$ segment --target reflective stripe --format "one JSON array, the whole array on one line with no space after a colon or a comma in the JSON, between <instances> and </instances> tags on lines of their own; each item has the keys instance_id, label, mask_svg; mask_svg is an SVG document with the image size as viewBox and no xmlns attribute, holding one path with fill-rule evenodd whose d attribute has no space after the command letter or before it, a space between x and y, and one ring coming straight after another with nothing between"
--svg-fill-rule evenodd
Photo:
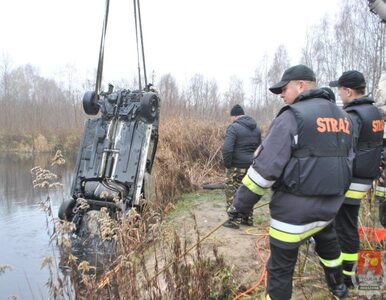
<instances>
[{"instance_id":1,"label":"reflective stripe","mask_svg":"<svg viewBox=\"0 0 386 300\"><path fill-rule=\"evenodd\" d=\"M251 180L252 180L258 185L263 188L269 188L276 182L274 181L270 181L263 178L253 167L249 167L247 174Z\"/></svg>"},{"instance_id":2,"label":"reflective stripe","mask_svg":"<svg viewBox=\"0 0 386 300\"><path fill-rule=\"evenodd\" d=\"M371 185L367 184L357 183L351 183L348 191L346 192L345 197L353 199L361 200L371 188Z\"/></svg>"},{"instance_id":3,"label":"reflective stripe","mask_svg":"<svg viewBox=\"0 0 386 300\"><path fill-rule=\"evenodd\" d=\"M267 189L265 189L256 184L255 182L250 179L248 175L247 175L242 179L242 183L252 192L258 195L263 196L267 191Z\"/></svg>"},{"instance_id":4,"label":"reflective stripe","mask_svg":"<svg viewBox=\"0 0 386 300\"><path fill-rule=\"evenodd\" d=\"M311 223L303 225L295 225L279 221L275 219L271 218L270 225L274 228L281 231L289 233L297 234L306 232L316 227L321 228L327 226L330 222L331 224L332 220L328 221L318 221Z\"/></svg>"},{"instance_id":5,"label":"reflective stripe","mask_svg":"<svg viewBox=\"0 0 386 300\"><path fill-rule=\"evenodd\" d=\"M376 190L375 195L381 197L386 197L386 193L385 192L381 192L377 191Z\"/></svg>"},{"instance_id":6,"label":"reflective stripe","mask_svg":"<svg viewBox=\"0 0 386 300\"><path fill-rule=\"evenodd\" d=\"M355 272L353 271L349 271L343 270L342 272L344 275L351 276L355 274Z\"/></svg>"},{"instance_id":7,"label":"reflective stripe","mask_svg":"<svg viewBox=\"0 0 386 300\"><path fill-rule=\"evenodd\" d=\"M366 192L360 192L356 191L348 190L345 195L345 197L355 199L360 200L365 196Z\"/></svg>"},{"instance_id":8,"label":"reflective stripe","mask_svg":"<svg viewBox=\"0 0 386 300\"><path fill-rule=\"evenodd\" d=\"M330 260L324 259L323 260L320 256L319 259L324 266L329 267L333 267L340 266L342 263L342 254L340 254L340 256L336 259Z\"/></svg>"},{"instance_id":9,"label":"reflective stripe","mask_svg":"<svg viewBox=\"0 0 386 300\"><path fill-rule=\"evenodd\" d=\"M342 256L342 260L345 261L356 262L358 259L358 253L344 253L343 251Z\"/></svg>"},{"instance_id":10,"label":"reflective stripe","mask_svg":"<svg viewBox=\"0 0 386 300\"><path fill-rule=\"evenodd\" d=\"M381 192L386 193L386 188L381 186L377 186L376 188L376 192L377 191Z\"/></svg>"},{"instance_id":11,"label":"reflective stripe","mask_svg":"<svg viewBox=\"0 0 386 300\"><path fill-rule=\"evenodd\" d=\"M325 227L317 227L307 232L305 232L301 234L294 234L283 232L282 232L271 227L270 226L269 235L272 237L278 240L285 242L292 243L296 243L300 242L316 233L324 228Z\"/></svg>"},{"instance_id":12,"label":"reflective stripe","mask_svg":"<svg viewBox=\"0 0 386 300\"><path fill-rule=\"evenodd\" d=\"M332 221L319 221L303 225L295 225L282 222L271 218L271 226L269 231L269 235L274 238L281 241L285 242L294 243L300 242L316 233L321 230L328 225Z\"/></svg>"},{"instance_id":13,"label":"reflective stripe","mask_svg":"<svg viewBox=\"0 0 386 300\"><path fill-rule=\"evenodd\" d=\"M376 188L375 195L381 197L386 197L386 188L382 186L377 186Z\"/></svg>"},{"instance_id":14,"label":"reflective stripe","mask_svg":"<svg viewBox=\"0 0 386 300\"><path fill-rule=\"evenodd\" d=\"M349 190L359 191L364 192L368 192L370 190L371 186L372 185L367 184L355 183L351 183L349 187Z\"/></svg>"}]
</instances>

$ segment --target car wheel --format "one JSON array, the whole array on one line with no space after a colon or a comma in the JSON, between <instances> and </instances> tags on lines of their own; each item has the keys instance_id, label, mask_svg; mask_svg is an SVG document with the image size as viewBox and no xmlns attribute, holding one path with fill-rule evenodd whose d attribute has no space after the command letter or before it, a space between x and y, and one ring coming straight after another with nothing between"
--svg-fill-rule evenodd
<instances>
[{"instance_id":1,"label":"car wheel","mask_svg":"<svg viewBox=\"0 0 386 300\"><path fill-rule=\"evenodd\" d=\"M71 221L73 217L73 213L72 211L76 203L77 202L73 199L69 199L71 200L67 200L63 201L59 208L58 215L59 219L69 221Z\"/></svg>"},{"instance_id":2,"label":"car wheel","mask_svg":"<svg viewBox=\"0 0 386 300\"><path fill-rule=\"evenodd\" d=\"M153 123L156 119L158 115L159 107L159 100L158 96L154 93L145 93L142 98L140 106L140 114L143 119L148 123Z\"/></svg>"},{"instance_id":3,"label":"car wheel","mask_svg":"<svg viewBox=\"0 0 386 300\"><path fill-rule=\"evenodd\" d=\"M83 107L86 114L91 115L96 115L99 111L100 107L99 106L95 101L95 92L93 91L88 91L84 94L83 99Z\"/></svg>"}]
</instances>

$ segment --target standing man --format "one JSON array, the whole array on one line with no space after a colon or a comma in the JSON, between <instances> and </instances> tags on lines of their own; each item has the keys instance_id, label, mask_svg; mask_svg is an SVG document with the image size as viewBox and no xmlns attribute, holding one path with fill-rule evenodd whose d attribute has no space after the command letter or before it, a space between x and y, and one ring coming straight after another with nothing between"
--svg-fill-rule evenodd
<instances>
[{"instance_id":1,"label":"standing man","mask_svg":"<svg viewBox=\"0 0 386 300\"><path fill-rule=\"evenodd\" d=\"M231 109L230 116L232 123L228 126L223 147L223 161L226 168L226 185L225 189L226 201L226 208L227 210L232 203L233 197L235 193L253 160L253 154L261 143L261 132L255 120L249 116L245 115L243 108L238 103ZM253 209L242 218L241 222L246 225L253 226Z\"/></svg>"},{"instance_id":2,"label":"standing man","mask_svg":"<svg viewBox=\"0 0 386 300\"><path fill-rule=\"evenodd\" d=\"M379 220L381 224L385 229L386 227L386 166L385 162L386 150L386 133L384 130L383 139L383 150L381 166L382 173L380 177L376 182L376 187L375 194L377 203L379 206Z\"/></svg>"},{"instance_id":3,"label":"standing man","mask_svg":"<svg viewBox=\"0 0 386 300\"><path fill-rule=\"evenodd\" d=\"M335 221L335 225L342 253L344 281L348 287L353 287L352 278L356 275L352 268L358 259L358 252L360 244L357 225L358 221L358 216L361 200L370 189L373 181L379 177L380 173L382 146L382 142L384 127L383 117L378 109L374 104L374 100L365 95L366 82L362 73L354 70L345 72L338 80L330 82L330 87L338 87L338 93L344 105L343 108L349 115L353 126L353 147L355 154L355 158L353 164L353 178L350 186L345 196L345 200L336 217Z\"/></svg>"},{"instance_id":4,"label":"standing man","mask_svg":"<svg viewBox=\"0 0 386 300\"><path fill-rule=\"evenodd\" d=\"M338 298L343 298L347 293L347 289L343 282L341 255L335 231L332 225L335 216L344 200L344 195L349 186L351 177L352 136L347 114L330 101L328 93L320 89L316 89L316 80L314 72L305 65L297 65L286 70L280 81L269 89L272 93L279 94L287 105L279 113L272 123L268 134L262 143L254 160L235 195L232 206L228 209L229 221L223 225L239 224L240 215L249 211L268 189L272 187L273 193L270 205L270 247L271 253L267 266L268 276L267 299L280 300L289 300L292 294L292 277L297 259L299 246L312 236L316 242L315 248L324 271L329 290Z\"/></svg>"}]
</instances>

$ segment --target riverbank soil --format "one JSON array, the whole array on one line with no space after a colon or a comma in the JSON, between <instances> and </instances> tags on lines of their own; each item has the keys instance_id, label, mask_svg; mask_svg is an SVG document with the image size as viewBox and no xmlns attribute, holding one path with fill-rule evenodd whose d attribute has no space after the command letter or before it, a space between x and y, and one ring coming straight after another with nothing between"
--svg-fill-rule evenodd
<instances>
[{"instance_id":1,"label":"riverbank soil","mask_svg":"<svg viewBox=\"0 0 386 300\"><path fill-rule=\"evenodd\" d=\"M177 205L173 213L169 217L164 230L176 230L189 246L197 243L197 230L200 237L202 250L205 255L211 256L213 252L213 245L217 247L219 254L223 256L239 289L238 293L243 290L254 289L251 293L241 299L260 299L263 294L265 282L264 267L269 255L269 244L267 235L269 222L269 212L268 205L262 205L269 202L269 196L263 199L255 206L253 227L243 225L238 229L232 229L221 226L228 219L225 210L225 196L223 190L201 190L195 193L184 195ZM324 274L313 249L313 243L302 245L299 251L298 261L295 271L293 293L292 299L310 299L314 300L323 299L334 299L328 291L324 278ZM359 299L356 291L350 290L349 296L345 299Z\"/></svg>"}]
</instances>

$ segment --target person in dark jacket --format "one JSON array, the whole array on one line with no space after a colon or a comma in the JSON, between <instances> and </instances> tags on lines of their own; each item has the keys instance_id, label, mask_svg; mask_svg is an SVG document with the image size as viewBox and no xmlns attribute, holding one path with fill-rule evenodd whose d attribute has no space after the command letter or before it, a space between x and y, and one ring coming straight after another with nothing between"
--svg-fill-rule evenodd
<instances>
[{"instance_id":1,"label":"person in dark jacket","mask_svg":"<svg viewBox=\"0 0 386 300\"><path fill-rule=\"evenodd\" d=\"M355 155L352 172L353 176L351 184L345 196L345 200L335 219L335 226L342 252L343 266L343 271L345 282L348 287L353 287L352 278L355 278L354 266L358 259L358 252L360 243L357 225L358 221L358 215L362 198L365 196L372 186L373 180L378 179L380 173L381 159L381 155L383 147L382 142L384 130L384 123L382 114L374 104L374 100L365 94L366 83L363 74L355 70L343 72L341 77L336 81L329 82L331 87L338 87L338 93L344 105L343 109L348 113L353 125L353 144Z\"/></svg>"},{"instance_id":2,"label":"person in dark jacket","mask_svg":"<svg viewBox=\"0 0 386 300\"><path fill-rule=\"evenodd\" d=\"M243 108L237 103L230 111L231 124L227 127L223 148L223 161L226 168L226 183L225 187L226 203L226 208L227 210L232 203L234 194L235 193L253 160L253 154L261 143L261 132L255 120L251 117L245 114ZM253 210L251 210L248 215L241 220L243 224L253 226Z\"/></svg>"},{"instance_id":3,"label":"person in dark jacket","mask_svg":"<svg viewBox=\"0 0 386 300\"><path fill-rule=\"evenodd\" d=\"M381 175L379 179L375 182L375 197L376 201L379 206L379 220L381 224L385 229L386 227L386 161L385 163L386 155L386 132L384 129L383 140L383 148L381 164ZM384 119L385 121L385 117L384 115Z\"/></svg>"},{"instance_id":4,"label":"person in dark jacket","mask_svg":"<svg viewBox=\"0 0 386 300\"><path fill-rule=\"evenodd\" d=\"M268 133L258 150L253 162L234 197L232 206L228 210L229 220L223 226L237 228L240 218L253 207L271 187L273 192L270 204L270 227L269 232L271 253L267 266L268 279L267 286L267 299L278 300L289 300L292 294L292 279L300 245L308 241L312 236L315 241L315 248L324 271L329 290L338 298L344 298L348 292L343 280L341 254L336 234L332 222L344 200L344 195L349 186L351 178L351 163L353 157L351 127L347 114L331 101L327 92L316 88L316 80L314 72L305 65L297 65L286 70L283 75L281 81L270 88L271 93L280 94L286 105L272 122Z\"/></svg>"}]
</instances>

